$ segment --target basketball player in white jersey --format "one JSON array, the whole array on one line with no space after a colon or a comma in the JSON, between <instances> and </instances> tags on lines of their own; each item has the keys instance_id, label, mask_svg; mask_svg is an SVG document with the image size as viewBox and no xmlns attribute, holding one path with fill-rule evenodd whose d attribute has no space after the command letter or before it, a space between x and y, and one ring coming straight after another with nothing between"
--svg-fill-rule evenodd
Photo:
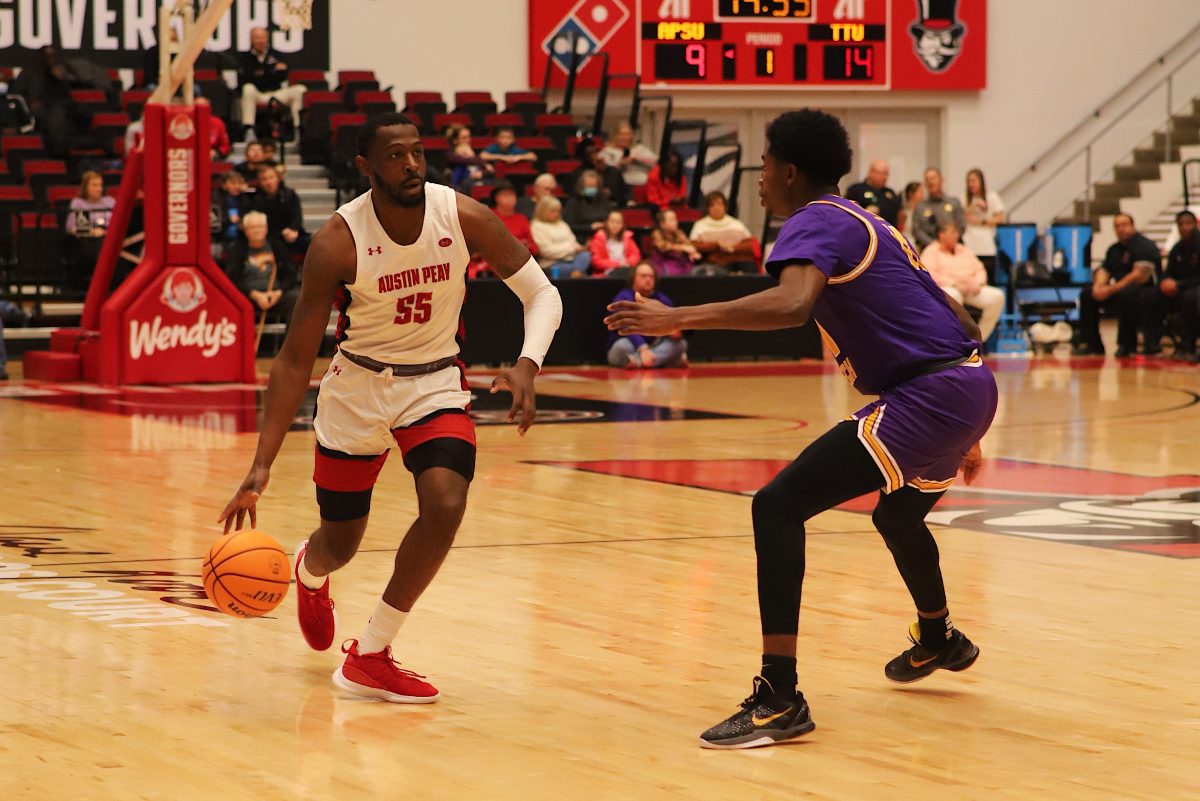
<instances>
[{"instance_id":1,"label":"basketball player in white jersey","mask_svg":"<svg viewBox=\"0 0 1200 801\"><path fill-rule=\"evenodd\" d=\"M346 657L333 682L349 693L401 703L429 703L440 695L424 677L398 666L390 647L410 610L438 571L461 521L475 465L475 433L468 413L470 398L459 357L459 323L469 254L480 253L524 304L525 341L514 368L500 371L491 391L510 390L514 401L509 415L523 435L535 419L534 380L562 316L561 298L528 252L487 207L448 188L424 182L426 165L418 129L401 114L372 117L359 131L357 167L370 181L371 190L340 208L314 238L306 258L299 297L285 342L272 368L266 394L264 420L251 470L220 517L226 528L256 522L256 505L268 484L269 471L307 388L333 303L339 308L338 350L322 380L313 424L317 439L315 479L321 524L296 550L299 627L312 649L328 650L336 634L329 575L354 557L366 528L372 489L391 448L399 447L405 466L414 476L420 512L399 546L391 579L362 633L341 646Z\"/></svg>"}]
</instances>

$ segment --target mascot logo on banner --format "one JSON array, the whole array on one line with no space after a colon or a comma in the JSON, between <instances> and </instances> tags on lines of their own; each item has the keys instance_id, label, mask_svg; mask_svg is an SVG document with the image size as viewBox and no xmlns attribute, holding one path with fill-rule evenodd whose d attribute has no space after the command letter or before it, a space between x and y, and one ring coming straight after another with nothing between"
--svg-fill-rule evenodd
<instances>
[{"instance_id":1,"label":"mascot logo on banner","mask_svg":"<svg viewBox=\"0 0 1200 801\"><path fill-rule=\"evenodd\" d=\"M161 296L161 301L174 311L181 313L187 313L197 308L205 302L207 298L200 275L190 268L178 268L169 272L163 284L163 290Z\"/></svg>"},{"instance_id":2,"label":"mascot logo on banner","mask_svg":"<svg viewBox=\"0 0 1200 801\"><path fill-rule=\"evenodd\" d=\"M939 73L948 69L961 53L966 27L955 15L959 0L916 0L918 17L908 28L914 38L916 55L930 72Z\"/></svg>"}]
</instances>

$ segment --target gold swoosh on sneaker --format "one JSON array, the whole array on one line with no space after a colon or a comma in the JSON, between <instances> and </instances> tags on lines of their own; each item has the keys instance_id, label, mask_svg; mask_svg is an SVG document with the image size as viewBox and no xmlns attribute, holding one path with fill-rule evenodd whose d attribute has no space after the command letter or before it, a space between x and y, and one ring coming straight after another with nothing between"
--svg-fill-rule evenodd
<instances>
[{"instance_id":1,"label":"gold swoosh on sneaker","mask_svg":"<svg viewBox=\"0 0 1200 801\"><path fill-rule=\"evenodd\" d=\"M791 711L790 709L762 718L761 718L756 715L752 715L751 721L754 726L759 727L764 726L787 714Z\"/></svg>"},{"instance_id":2,"label":"gold swoosh on sneaker","mask_svg":"<svg viewBox=\"0 0 1200 801\"><path fill-rule=\"evenodd\" d=\"M939 655L935 654L936 655L923 660L916 660L910 655L909 663L912 668L919 668L937 659Z\"/></svg>"}]
</instances>

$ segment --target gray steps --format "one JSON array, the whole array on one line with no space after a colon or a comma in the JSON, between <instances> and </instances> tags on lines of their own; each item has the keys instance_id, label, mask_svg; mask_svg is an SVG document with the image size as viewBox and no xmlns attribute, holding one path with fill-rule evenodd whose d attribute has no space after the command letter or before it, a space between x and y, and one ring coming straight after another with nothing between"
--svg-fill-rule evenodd
<instances>
[{"instance_id":1,"label":"gray steps","mask_svg":"<svg viewBox=\"0 0 1200 801\"><path fill-rule=\"evenodd\" d=\"M294 146L287 150L284 163L286 167L286 184L294 190L300 197L306 230L313 234L325 223L336 208L336 192L330 187L326 168L320 165L302 165ZM238 143L234 145L230 160L236 162L244 159L245 143Z\"/></svg>"}]
</instances>

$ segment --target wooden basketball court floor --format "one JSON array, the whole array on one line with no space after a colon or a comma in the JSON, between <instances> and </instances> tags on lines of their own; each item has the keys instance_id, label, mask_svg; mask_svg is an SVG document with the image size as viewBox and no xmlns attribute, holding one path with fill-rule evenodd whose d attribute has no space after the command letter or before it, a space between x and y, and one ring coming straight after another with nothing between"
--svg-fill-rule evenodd
<instances>
[{"instance_id":1,"label":"wooden basketball court floor","mask_svg":"<svg viewBox=\"0 0 1200 801\"><path fill-rule=\"evenodd\" d=\"M340 697L329 681L340 655L308 651L297 631L291 594L272 618L241 622L206 610L198 579L201 556L218 533L213 521L246 469L256 440L254 387L165 388L108 393L91 387L39 387L17 381L0 389L0 511L0 798L7 799L840 799L1200 799L1200 692L1196 685L1200 630L1200 370L1170 363L1126 364L1048 360L995 362L1002 395L999 415L984 448L990 460L978 487L952 489L934 515L955 620L983 649L973 669L898 688L883 679L882 664L905 647L911 604L862 503L824 514L810 525L799 673L818 728L796 744L748 752L701 751L696 737L748 695L759 652L749 494L786 460L862 402L826 364L694 366L690 371L639 375L601 370L552 370L538 382L547 419L522 440L511 427L481 426L478 475L456 548L396 642L399 658L441 687L437 705L407 707ZM333 580L342 637L355 636L390 572L392 550L416 510L408 476L394 457L379 486L363 553ZM277 462L259 521L289 551L313 526L312 436L302 413Z\"/></svg>"}]
</instances>

